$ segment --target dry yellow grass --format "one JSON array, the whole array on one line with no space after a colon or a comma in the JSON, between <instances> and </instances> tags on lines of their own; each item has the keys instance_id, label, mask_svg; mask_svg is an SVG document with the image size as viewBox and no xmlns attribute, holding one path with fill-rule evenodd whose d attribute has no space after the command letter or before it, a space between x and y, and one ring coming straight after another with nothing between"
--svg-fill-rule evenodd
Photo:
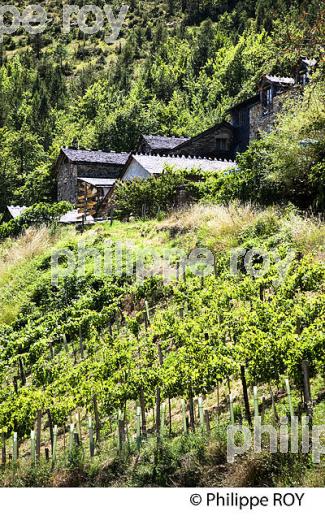
<instances>
[{"instance_id":1,"label":"dry yellow grass","mask_svg":"<svg viewBox=\"0 0 325 520\"><path fill-rule=\"evenodd\" d=\"M294 244L304 253L316 253L321 259L324 255L325 243L325 224L315 219L300 216L293 212L289 214L282 213L280 208L272 207L264 209L258 209L249 204L243 205L234 204L227 206L198 204L191 207L173 213L156 227L158 231L166 231L172 236L191 235L197 237L201 242L217 251L221 251L236 245L238 237L247 229L263 222L276 225L279 231L290 237Z\"/></svg>"},{"instance_id":2,"label":"dry yellow grass","mask_svg":"<svg viewBox=\"0 0 325 520\"><path fill-rule=\"evenodd\" d=\"M228 206L214 205L204 205L198 204L188 208L174 213L162 223L158 225L158 230L164 230L169 232L171 236L175 236L185 234L192 236L192 240L187 241L190 247L194 247L199 243L216 251L223 251L231 247L235 247L237 243L238 235L246 228L251 225L261 213L261 212L249 204L243 205L233 204Z\"/></svg>"},{"instance_id":3,"label":"dry yellow grass","mask_svg":"<svg viewBox=\"0 0 325 520\"><path fill-rule=\"evenodd\" d=\"M297 215L293 215L283 226L291 235L293 240L300 248L303 252L308 253L317 252L321 259L324 255L325 241L325 224L314 219L305 219Z\"/></svg>"},{"instance_id":4,"label":"dry yellow grass","mask_svg":"<svg viewBox=\"0 0 325 520\"><path fill-rule=\"evenodd\" d=\"M44 227L40 229L31 228L26 231L22 236L15 240L8 241L4 244L0 253L0 280L10 270L15 266L23 261L27 261L37 256L45 251L54 243L54 239L50 235L48 229Z\"/></svg>"},{"instance_id":5,"label":"dry yellow grass","mask_svg":"<svg viewBox=\"0 0 325 520\"><path fill-rule=\"evenodd\" d=\"M182 232L199 229L206 224L211 231L217 234L232 233L236 233L252 222L259 212L250 205L229 205L231 206L203 205L198 204L196 205L174 213L162 223L158 227L158 229L167 229Z\"/></svg>"},{"instance_id":6,"label":"dry yellow grass","mask_svg":"<svg viewBox=\"0 0 325 520\"><path fill-rule=\"evenodd\" d=\"M15 318L21 306L27 298L26 288L34 280L37 275L31 261L50 249L58 241L58 234L51 234L47 227L37 229L33 228L28 229L23 235L16 239L9 239L1 245L0 254L0 323L11 323Z\"/></svg>"}]
</instances>

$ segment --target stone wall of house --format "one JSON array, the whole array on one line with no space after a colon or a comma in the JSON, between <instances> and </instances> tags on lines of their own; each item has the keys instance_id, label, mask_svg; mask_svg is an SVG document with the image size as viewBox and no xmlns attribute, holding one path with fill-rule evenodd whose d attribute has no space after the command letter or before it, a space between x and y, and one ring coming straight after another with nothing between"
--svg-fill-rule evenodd
<instances>
[{"instance_id":1,"label":"stone wall of house","mask_svg":"<svg viewBox=\"0 0 325 520\"><path fill-rule=\"evenodd\" d=\"M75 204L77 200L77 177L78 173L77 170L77 166L73 164L68 161L62 161L59 166L57 175L58 197L58 201L67 201Z\"/></svg>"},{"instance_id":2,"label":"stone wall of house","mask_svg":"<svg viewBox=\"0 0 325 520\"><path fill-rule=\"evenodd\" d=\"M185 144L178 148L177 155L188 155L194 157L208 157L220 159L226 159L230 158L233 139L234 138L232 129L228 128L219 128L206 133L190 142ZM217 139L225 139L228 143L228 150L221 150L217 148Z\"/></svg>"},{"instance_id":3,"label":"stone wall of house","mask_svg":"<svg viewBox=\"0 0 325 520\"><path fill-rule=\"evenodd\" d=\"M58 197L58 201L67 201L76 204L77 200L77 178L99 178L114 179L119 177L124 167L123 165L110 165L82 164L77 165L66 160L62 160L58 167L57 174Z\"/></svg>"},{"instance_id":4,"label":"stone wall of house","mask_svg":"<svg viewBox=\"0 0 325 520\"><path fill-rule=\"evenodd\" d=\"M260 138L261 134L264 132L270 132L272 129L276 119L277 114L281 111L284 103L288 98L298 96L299 92L293 89L274 97L272 107L269 109L263 107L261 103L259 103L251 107L249 116L250 124L250 141Z\"/></svg>"}]
</instances>

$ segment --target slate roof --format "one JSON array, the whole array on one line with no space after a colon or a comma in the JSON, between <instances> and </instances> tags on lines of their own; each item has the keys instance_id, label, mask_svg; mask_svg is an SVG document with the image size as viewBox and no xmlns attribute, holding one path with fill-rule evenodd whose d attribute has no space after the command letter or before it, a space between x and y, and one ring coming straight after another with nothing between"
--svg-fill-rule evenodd
<instances>
[{"instance_id":1,"label":"slate roof","mask_svg":"<svg viewBox=\"0 0 325 520\"><path fill-rule=\"evenodd\" d=\"M171 150L184 143L190 139L189 137L172 137L164 136L156 135L158 136L146 135L142 135L143 139L148 143L153 150Z\"/></svg>"},{"instance_id":2,"label":"slate roof","mask_svg":"<svg viewBox=\"0 0 325 520\"><path fill-rule=\"evenodd\" d=\"M315 67L317 64L317 60L315 59L302 58L302 63L303 63L309 67Z\"/></svg>"},{"instance_id":3,"label":"slate roof","mask_svg":"<svg viewBox=\"0 0 325 520\"><path fill-rule=\"evenodd\" d=\"M226 127L226 128L231 129L233 128L232 125L225 121L222 122L217 124L212 127L211 127L197 135L193 137L188 139L186 142L187 145L191 145L195 143L195 142L208 135L212 132L214 132L219 129ZM173 150L174 154L181 155L177 152L182 152L182 147L184 143L182 143Z\"/></svg>"},{"instance_id":4,"label":"slate roof","mask_svg":"<svg viewBox=\"0 0 325 520\"><path fill-rule=\"evenodd\" d=\"M282 85L293 85L295 84L295 80L293 78L285 77L281 77L269 75L267 75L266 74L265 79L273 83L279 84Z\"/></svg>"},{"instance_id":5,"label":"slate roof","mask_svg":"<svg viewBox=\"0 0 325 520\"><path fill-rule=\"evenodd\" d=\"M19 217L22 213L24 211L28 208L24 206L20 207L21 206L7 206L7 208L12 217L15 218Z\"/></svg>"},{"instance_id":6,"label":"slate roof","mask_svg":"<svg viewBox=\"0 0 325 520\"><path fill-rule=\"evenodd\" d=\"M82 181L87 183L93 186L98 187L113 187L115 184L117 180L118 179L112 179L92 178L84 178L78 177L78 181Z\"/></svg>"},{"instance_id":7,"label":"slate roof","mask_svg":"<svg viewBox=\"0 0 325 520\"><path fill-rule=\"evenodd\" d=\"M123 152L119 153L111 152L96 151L84 150L79 150L66 148L62 148L62 152L71 162L78 163L108 164L125 166L130 154Z\"/></svg>"},{"instance_id":8,"label":"slate roof","mask_svg":"<svg viewBox=\"0 0 325 520\"><path fill-rule=\"evenodd\" d=\"M210 171L223 170L232 166L237 166L233 161L215 160L204 158L194 158L175 156L146 155L136 154L131 157L136 161L146 170L151 174L159 174L163 172L166 166L170 166L176 169L188 170L197 169L204 171Z\"/></svg>"}]
</instances>

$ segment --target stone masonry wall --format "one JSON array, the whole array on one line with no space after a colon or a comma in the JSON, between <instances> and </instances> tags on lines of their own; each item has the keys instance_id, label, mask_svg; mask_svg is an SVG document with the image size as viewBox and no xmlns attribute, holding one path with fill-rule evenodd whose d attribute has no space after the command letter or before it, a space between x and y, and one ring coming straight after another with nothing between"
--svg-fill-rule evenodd
<instances>
[{"instance_id":1,"label":"stone masonry wall","mask_svg":"<svg viewBox=\"0 0 325 520\"><path fill-rule=\"evenodd\" d=\"M288 98L292 98L298 96L299 92L293 89L274 97L272 109L268 110L259 103L251 107L249 115L250 123L250 141L259 138L263 132L270 132L272 129L276 119L277 114L280 112L284 103Z\"/></svg>"},{"instance_id":2,"label":"stone masonry wall","mask_svg":"<svg viewBox=\"0 0 325 520\"><path fill-rule=\"evenodd\" d=\"M59 167L57 179L58 183L58 201L67 201L75 204L77 200L77 166L72 164L67 161L63 161Z\"/></svg>"}]
</instances>

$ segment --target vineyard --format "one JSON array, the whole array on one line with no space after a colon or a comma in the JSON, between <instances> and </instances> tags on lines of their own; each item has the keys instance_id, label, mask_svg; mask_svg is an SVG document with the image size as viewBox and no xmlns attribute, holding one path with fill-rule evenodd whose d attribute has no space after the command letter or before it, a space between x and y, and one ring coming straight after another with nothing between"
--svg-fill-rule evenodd
<instances>
[{"instance_id":1,"label":"vineyard","mask_svg":"<svg viewBox=\"0 0 325 520\"><path fill-rule=\"evenodd\" d=\"M5 486L19 483L19 475L31 468L29 485L35 485L37 468L46 467L48 481L58 468L82 469L90 475L95 466L116 458L123 467L138 463L151 467L151 485L173 485L157 476L157 468L196 448L196 457L210 445L217 446L219 464L225 467L225 440L227 424L251 424L254 414L276 423L281 415L308 417L320 424L325 421L321 395L325 385L324 343L324 224L318 219L303 217L291 208L259 211L249 206L233 206L228 208L199 206L174 214L164 219L98 225L80 235L72 230L53 229L27 230L28 235L1 244L0 299L0 425L2 452L0 478ZM62 260L56 285L51 278L51 259L53 252L63 248L77 255L80 240L91 251L83 273L74 272L62 277L67 264ZM149 274L139 281L136 271L136 252L148 246L162 258L164 249L171 248L171 277L166 283L160 269L154 269L150 255L145 259ZM204 271L199 259L183 264L177 252L184 249L188 258L193 248L209 248L215 261ZM103 255L106 241L114 261L111 275L94 273L94 251ZM235 251L253 251L248 268L242 254L237 255L236 269L230 267ZM124 247L118 265L116 252L121 241ZM266 267L263 252L270 253ZM138 475L138 485L147 481ZM196 482L194 477L181 483ZM40 244L32 248L41 235ZM12 254L20 248L20 256Z\"/></svg>"}]
</instances>

